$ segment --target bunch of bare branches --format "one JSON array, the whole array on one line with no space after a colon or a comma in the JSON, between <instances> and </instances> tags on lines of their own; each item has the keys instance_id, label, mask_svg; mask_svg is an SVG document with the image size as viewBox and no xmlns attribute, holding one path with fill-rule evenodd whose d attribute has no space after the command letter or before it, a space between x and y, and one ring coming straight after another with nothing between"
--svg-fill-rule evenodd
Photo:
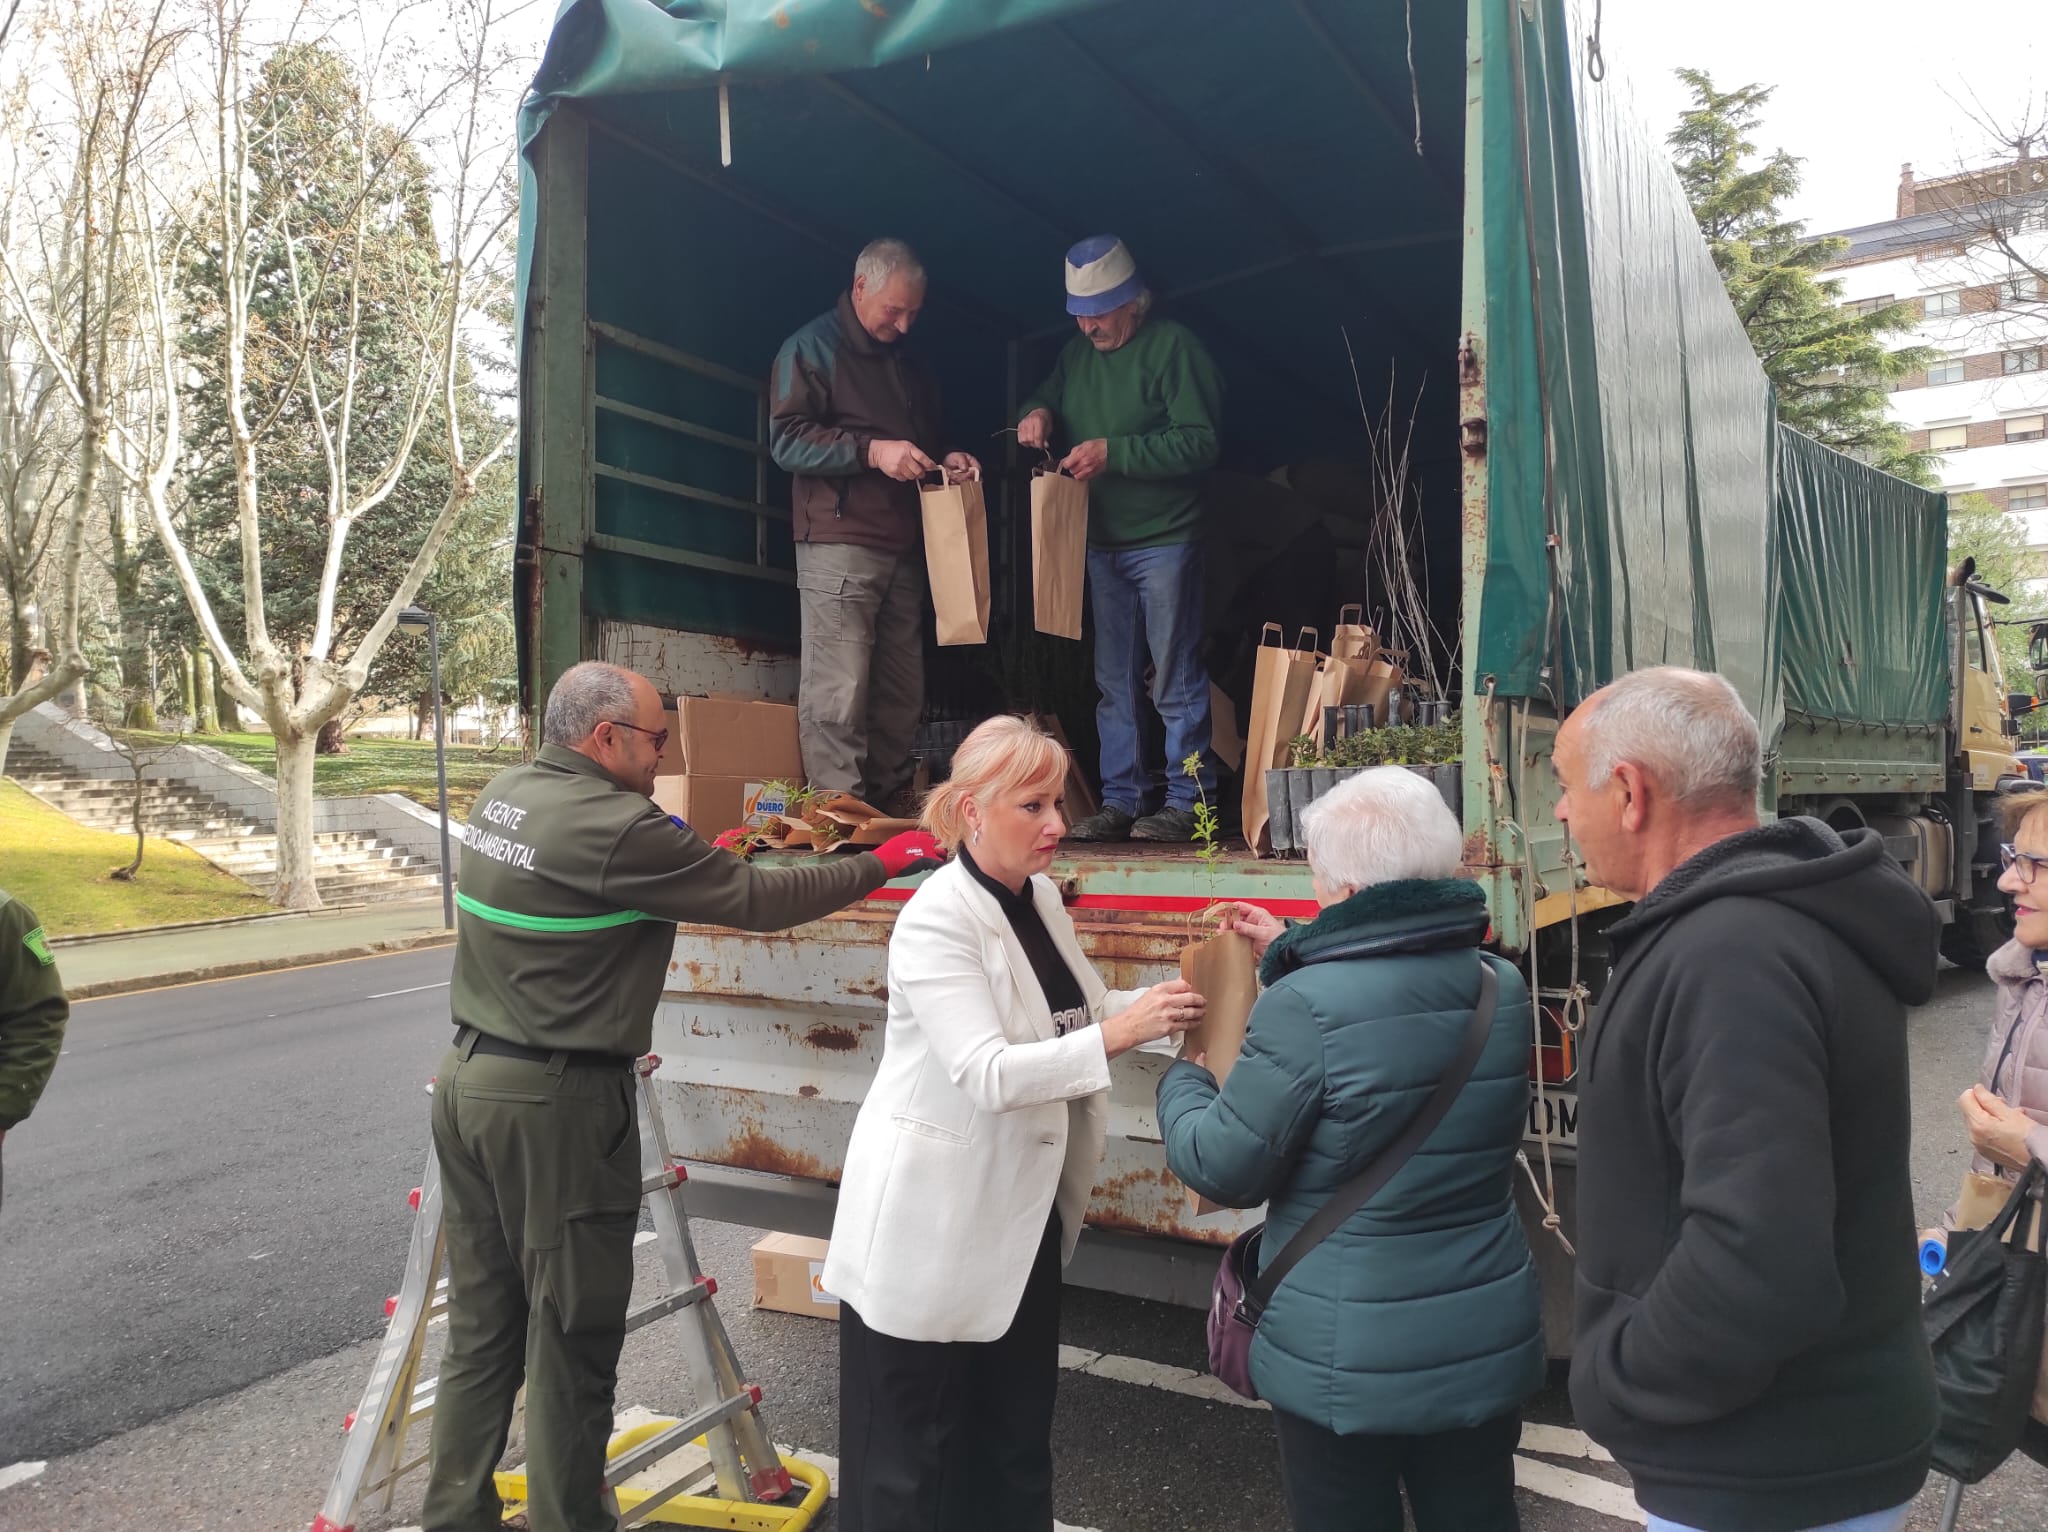
<instances>
[{"instance_id":1,"label":"bunch of bare branches","mask_svg":"<svg viewBox=\"0 0 2048 1532\"><path fill-rule=\"evenodd\" d=\"M1376 408L1369 403L1347 330L1343 337L1369 447L1368 472L1371 500L1367 538L1368 587L1378 593L1382 605L1369 614L1383 647L1408 652L1404 668L1410 679L1431 698L1445 698L1456 658L1429 603L1428 553L1422 525L1420 486L1414 471L1412 451L1417 413L1427 378L1411 395L1403 412L1393 363L1389 363L1385 399Z\"/></svg>"}]
</instances>

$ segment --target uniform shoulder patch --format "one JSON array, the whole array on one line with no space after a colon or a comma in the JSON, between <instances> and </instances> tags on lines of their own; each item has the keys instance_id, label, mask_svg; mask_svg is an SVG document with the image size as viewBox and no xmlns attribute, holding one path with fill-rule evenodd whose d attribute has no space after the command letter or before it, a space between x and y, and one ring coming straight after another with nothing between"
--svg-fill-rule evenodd
<instances>
[{"instance_id":1,"label":"uniform shoulder patch","mask_svg":"<svg viewBox=\"0 0 2048 1532\"><path fill-rule=\"evenodd\" d=\"M46 967L54 965L54 955L48 945L45 927L39 926L26 933L22 939L24 945L38 960L42 966Z\"/></svg>"}]
</instances>

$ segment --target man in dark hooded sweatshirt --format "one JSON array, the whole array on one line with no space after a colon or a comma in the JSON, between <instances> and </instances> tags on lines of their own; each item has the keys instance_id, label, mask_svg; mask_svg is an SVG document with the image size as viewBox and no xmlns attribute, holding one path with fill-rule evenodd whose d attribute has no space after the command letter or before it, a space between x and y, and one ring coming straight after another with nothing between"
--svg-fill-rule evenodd
<instances>
[{"instance_id":1,"label":"man in dark hooded sweatshirt","mask_svg":"<svg viewBox=\"0 0 2048 1532\"><path fill-rule=\"evenodd\" d=\"M1614 967L1583 1047L1580 1072L1576 1324L1570 1391L1579 1425L1629 1471L1653 1532L1896 1532L1927 1474L1937 1409L1930 1360L1921 1332L1910 1176L1906 1011L1934 990L1938 915L1870 830L1836 831L1808 817L1758 825L1759 732L1732 686L1716 675L1669 668L1636 671L1591 697L1565 721L1552 755L1562 794L1557 808L1596 883L1637 902L1612 931Z\"/></svg>"}]
</instances>

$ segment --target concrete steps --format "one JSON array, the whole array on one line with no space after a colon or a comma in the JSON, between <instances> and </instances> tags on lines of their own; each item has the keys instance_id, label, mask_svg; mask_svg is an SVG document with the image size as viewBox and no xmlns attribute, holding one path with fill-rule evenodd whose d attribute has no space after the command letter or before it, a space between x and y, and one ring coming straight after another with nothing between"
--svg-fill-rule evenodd
<instances>
[{"instance_id":1,"label":"concrete steps","mask_svg":"<svg viewBox=\"0 0 2048 1532\"><path fill-rule=\"evenodd\" d=\"M277 866L274 830L202 791L174 781L153 780L142 783L144 831L185 844L214 865L266 895L275 887ZM315 882L326 905L346 906L431 897L439 892L439 859L412 854L391 842L363 832L316 833L313 850ZM82 824L119 833L133 829L136 784L123 763L116 762L103 774L83 776L61 761L33 747L17 743L8 750L7 773L39 799Z\"/></svg>"}]
</instances>

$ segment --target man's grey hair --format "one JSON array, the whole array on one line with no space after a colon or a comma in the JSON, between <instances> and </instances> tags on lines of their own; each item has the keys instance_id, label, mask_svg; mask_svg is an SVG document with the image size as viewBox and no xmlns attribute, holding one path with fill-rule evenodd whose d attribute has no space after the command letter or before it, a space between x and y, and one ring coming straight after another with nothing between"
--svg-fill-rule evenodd
<instances>
[{"instance_id":1,"label":"man's grey hair","mask_svg":"<svg viewBox=\"0 0 2048 1532\"><path fill-rule=\"evenodd\" d=\"M925 269L912 247L905 241L895 238L881 238L870 243L860 252L855 265L855 278L865 280L867 292L877 292L893 276L900 274L913 281L922 282L926 279Z\"/></svg>"},{"instance_id":2,"label":"man's grey hair","mask_svg":"<svg viewBox=\"0 0 2048 1532\"><path fill-rule=\"evenodd\" d=\"M1303 815L1309 860L1325 887L1361 888L1391 880L1447 878L1456 872L1462 856L1462 828L1430 781L1402 767L1381 767L1361 772L1315 800Z\"/></svg>"},{"instance_id":3,"label":"man's grey hair","mask_svg":"<svg viewBox=\"0 0 2048 1532\"><path fill-rule=\"evenodd\" d=\"M604 662L592 661L577 664L564 672L548 697L543 722L543 743L571 748L587 740L599 722L630 722L635 706L632 672Z\"/></svg>"},{"instance_id":4,"label":"man's grey hair","mask_svg":"<svg viewBox=\"0 0 2048 1532\"><path fill-rule=\"evenodd\" d=\"M1141 322L1149 316L1155 301L1155 296L1151 288L1143 287L1133 301L1136 305L1135 316Z\"/></svg>"},{"instance_id":5,"label":"man's grey hair","mask_svg":"<svg viewBox=\"0 0 2048 1532\"><path fill-rule=\"evenodd\" d=\"M1733 686L1719 675L1677 667L1652 667L1627 674L1605 689L1583 722L1581 737L1587 787L1598 789L1610 779L1617 764L1627 761L1641 768L1682 808L1748 808L1754 805L1761 778L1761 743L1758 725Z\"/></svg>"}]
</instances>

